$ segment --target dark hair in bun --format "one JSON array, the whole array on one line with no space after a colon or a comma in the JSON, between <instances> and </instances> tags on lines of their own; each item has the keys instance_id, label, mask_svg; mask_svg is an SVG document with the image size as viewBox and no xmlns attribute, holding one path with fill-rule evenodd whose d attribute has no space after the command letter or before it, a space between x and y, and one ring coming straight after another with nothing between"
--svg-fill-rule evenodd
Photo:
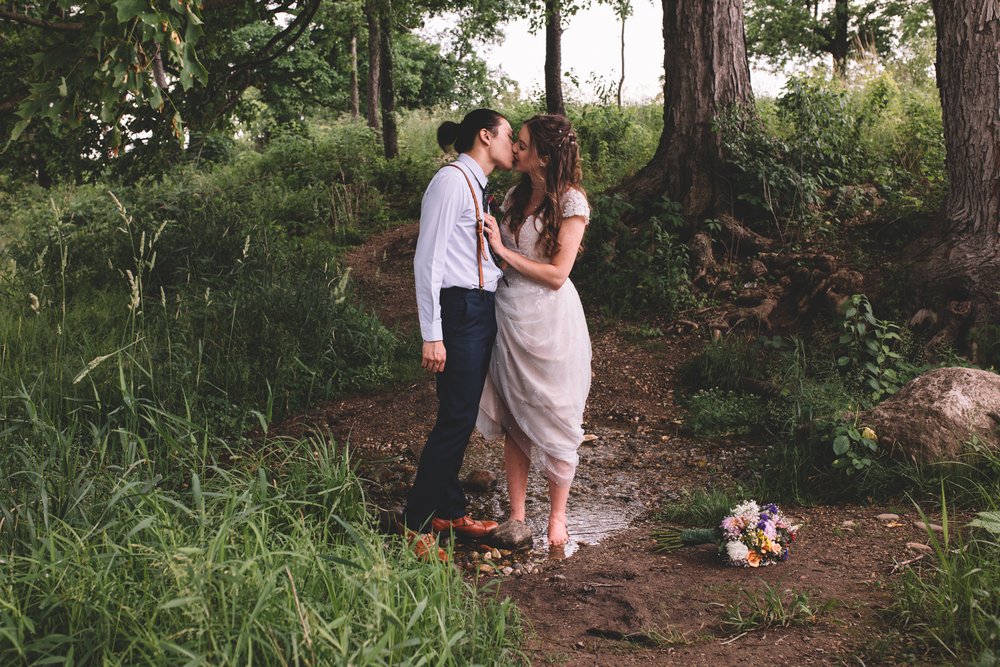
<instances>
[{"instance_id":1,"label":"dark hair in bun","mask_svg":"<svg viewBox=\"0 0 1000 667\"><path fill-rule=\"evenodd\" d=\"M440 125L437 131L437 138L439 146L446 152L451 145L459 153L466 152L471 149L480 130L485 129L489 130L491 134L496 135L498 126L506 118L492 109L480 108L468 113L463 119L461 123L446 121Z\"/></svg>"}]
</instances>

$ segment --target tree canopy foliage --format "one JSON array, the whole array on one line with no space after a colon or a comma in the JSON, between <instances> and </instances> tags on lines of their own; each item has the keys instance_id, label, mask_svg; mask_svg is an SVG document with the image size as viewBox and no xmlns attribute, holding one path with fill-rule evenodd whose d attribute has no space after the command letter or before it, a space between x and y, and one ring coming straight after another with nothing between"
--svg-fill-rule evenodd
<instances>
[{"instance_id":1,"label":"tree canopy foliage","mask_svg":"<svg viewBox=\"0 0 1000 667\"><path fill-rule=\"evenodd\" d=\"M350 103L349 71L356 65L361 78L367 75L364 6L359 0L288 0L265 4L250 0L101 0L85 3L25 3L0 11L0 68L10 74L0 81L0 134L24 148L13 151L8 143L9 173L36 178L42 184L65 178L81 180L99 172L117 154L154 172L152 164L169 162L186 147L199 149L202 136L238 123L264 140L274 128L297 123L310 114L346 111ZM397 7L392 16L398 108L480 103L498 95L509 82L491 73L483 60L471 51L473 27L484 21L500 21L504 2L461 3L449 51L422 39L413 32L433 13L458 9L457 3L434 0ZM357 63L352 63L351 40L360 36Z\"/></svg>"},{"instance_id":2,"label":"tree canopy foliage","mask_svg":"<svg viewBox=\"0 0 1000 667\"><path fill-rule=\"evenodd\" d=\"M933 19L929 0L810 0L795 2L780 0L746 0L746 37L749 52L779 66L823 56L831 57L836 70L843 75L848 60L867 53L885 57L911 47L920 38L924 39L933 34Z\"/></svg>"}]
</instances>

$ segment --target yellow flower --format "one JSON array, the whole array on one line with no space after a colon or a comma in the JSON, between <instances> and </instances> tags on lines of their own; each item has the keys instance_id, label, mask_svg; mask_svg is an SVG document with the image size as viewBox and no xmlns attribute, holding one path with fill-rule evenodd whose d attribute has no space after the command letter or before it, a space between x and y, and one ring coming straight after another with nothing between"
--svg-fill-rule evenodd
<instances>
[{"instance_id":1,"label":"yellow flower","mask_svg":"<svg viewBox=\"0 0 1000 667\"><path fill-rule=\"evenodd\" d=\"M864 427L861 432L863 438L875 441L877 440L877 436L873 429L868 427Z\"/></svg>"}]
</instances>

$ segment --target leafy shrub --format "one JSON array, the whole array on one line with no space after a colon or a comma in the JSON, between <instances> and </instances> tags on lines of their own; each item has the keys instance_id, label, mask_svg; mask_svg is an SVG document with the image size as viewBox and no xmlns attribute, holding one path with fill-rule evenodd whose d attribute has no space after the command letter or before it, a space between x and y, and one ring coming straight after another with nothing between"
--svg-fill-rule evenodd
<instances>
[{"instance_id":1,"label":"leafy shrub","mask_svg":"<svg viewBox=\"0 0 1000 667\"><path fill-rule=\"evenodd\" d=\"M105 396L116 383L112 363L94 371L87 384L75 387L68 381L93 360L126 351L141 358L150 376L139 395L174 409L221 417L218 403L260 407L268 403L282 414L320 398L386 380L397 341L374 317L351 304L346 297L346 277L336 264L335 249L326 242L292 238L234 205L235 193L200 198L194 184L166 182L152 191L170 195L170 200L142 198L139 190L123 193L126 202L135 201L147 217L141 218L92 187L62 193L73 215L56 213L55 225L33 220L23 241L10 249L16 273L6 282L7 304L0 322L3 345L20 353L5 358L0 380L12 387L25 378L45 375L53 393L71 400L82 392ZM128 334L117 340L111 332L124 330ZM165 217L162 221L152 217L155 210ZM40 353L46 347L59 355Z\"/></svg>"},{"instance_id":2,"label":"leafy shrub","mask_svg":"<svg viewBox=\"0 0 1000 667\"><path fill-rule=\"evenodd\" d=\"M586 187L593 192L600 191L619 183L635 173L650 160L655 150L662 128L662 109L656 114L649 114L646 107L617 107L609 104L597 105L588 104L580 107L570 107L568 113L578 136Z\"/></svg>"},{"instance_id":3,"label":"leafy shrub","mask_svg":"<svg viewBox=\"0 0 1000 667\"><path fill-rule=\"evenodd\" d=\"M764 405L758 397L715 388L698 391L689 398L686 405L688 412L687 424L694 434L700 436L745 436L759 428Z\"/></svg>"},{"instance_id":4,"label":"leafy shrub","mask_svg":"<svg viewBox=\"0 0 1000 667\"><path fill-rule=\"evenodd\" d=\"M901 386L919 373L920 369L905 359L898 351L902 346L907 331L892 322L876 319L870 303L865 295L853 295L847 305L841 325L843 332L838 340L839 348L838 364L866 394L866 402L873 405L886 396L896 393Z\"/></svg>"},{"instance_id":5,"label":"leafy shrub","mask_svg":"<svg viewBox=\"0 0 1000 667\"><path fill-rule=\"evenodd\" d=\"M584 285L586 294L595 303L612 312L623 315L656 313L668 318L679 310L695 303L688 277L689 254L676 231L684 225L678 205L668 200L660 202L635 230L623 223L624 216L632 218L633 206L617 196L592 196L593 212L586 242L587 248L575 270L574 279Z\"/></svg>"},{"instance_id":6,"label":"leafy shrub","mask_svg":"<svg viewBox=\"0 0 1000 667\"><path fill-rule=\"evenodd\" d=\"M779 237L795 240L830 229L825 223L848 221L886 206L884 216L928 216L939 209L946 179L940 106L934 87L900 89L887 72L848 85L838 80L804 76L790 78L784 93L775 101L758 100L756 119L734 110L724 114L717 120L727 160L735 169L733 189L742 205L741 217Z\"/></svg>"},{"instance_id":7,"label":"leafy shrub","mask_svg":"<svg viewBox=\"0 0 1000 667\"><path fill-rule=\"evenodd\" d=\"M738 336L729 335L721 338L717 341L710 341L700 353L683 364L680 370L684 383L694 388L719 388L733 390L737 389L740 380L744 378L759 378L766 371L760 347L754 345L752 341Z\"/></svg>"}]
</instances>

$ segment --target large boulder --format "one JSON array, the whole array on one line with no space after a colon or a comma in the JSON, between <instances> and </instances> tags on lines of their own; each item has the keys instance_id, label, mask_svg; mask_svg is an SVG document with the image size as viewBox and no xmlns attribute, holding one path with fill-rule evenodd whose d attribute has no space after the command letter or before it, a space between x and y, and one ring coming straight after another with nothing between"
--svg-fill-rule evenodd
<instances>
[{"instance_id":1,"label":"large boulder","mask_svg":"<svg viewBox=\"0 0 1000 667\"><path fill-rule=\"evenodd\" d=\"M974 438L983 446L1000 451L1000 440L996 431L1000 418L1000 374L975 369L951 367L932 370L916 378L902 387L900 391L861 416L861 424L874 428L881 446L889 447L894 454L925 463L955 460L969 451L967 443Z\"/></svg>"}]
</instances>

